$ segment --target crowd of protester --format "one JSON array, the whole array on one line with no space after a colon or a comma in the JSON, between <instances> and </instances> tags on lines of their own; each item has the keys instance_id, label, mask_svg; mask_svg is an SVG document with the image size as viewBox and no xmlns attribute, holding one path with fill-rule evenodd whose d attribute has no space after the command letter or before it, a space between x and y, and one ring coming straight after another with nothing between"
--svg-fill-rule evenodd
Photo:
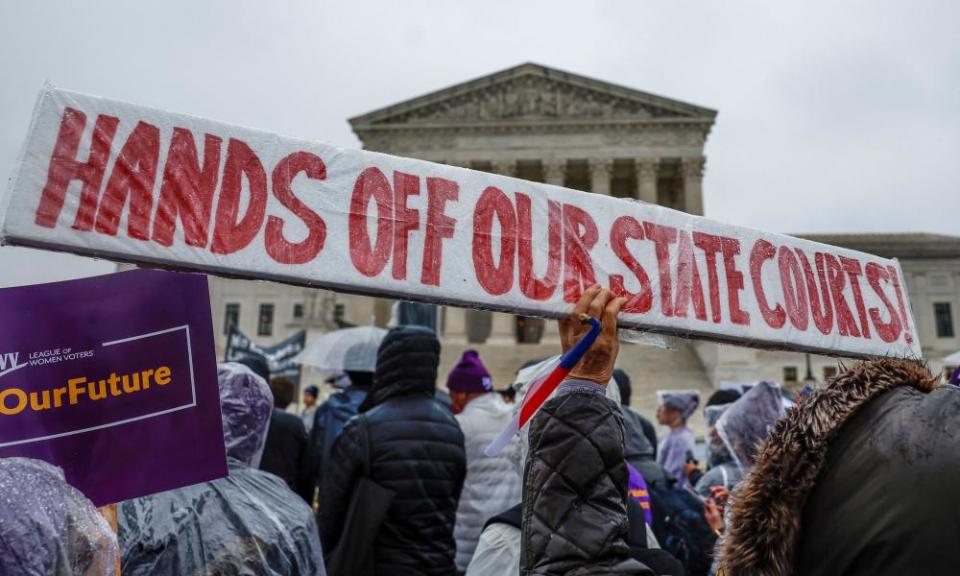
<instances>
[{"instance_id":1,"label":"crowd of protester","mask_svg":"<svg viewBox=\"0 0 960 576\"><path fill-rule=\"evenodd\" d=\"M614 366L620 353L615 320L624 301L595 286L586 291L569 319L559 322L564 352L589 330L578 318L584 313L601 320L601 335L529 424L497 455L485 450L516 415L528 390L553 359L530 361L510 383L495 383L477 352L468 350L448 374L439 375L440 343L432 330L408 324L391 329L381 342L374 371L350 371L331 381L336 391L320 403L318 387L304 388L300 415L288 412L297 390L290 380L271 379L266 363L256 358L220 365L218 376L228 477L120 503L115 509L98 511L47 463L16 458L0 459L0 575L233 574L365 576L705 575L955 574L960 564L951 545L960 535L955 504L960 500L960 388L939 384L918 361L888 359L865 361L794 400L772 381L713 393L704 404L694 390L662 390L655 417L667 434L658 442L655 424L630 407L631 377ZM687 421L700 409L708 425L701 450Z\"/></svg>"}]
</instances>

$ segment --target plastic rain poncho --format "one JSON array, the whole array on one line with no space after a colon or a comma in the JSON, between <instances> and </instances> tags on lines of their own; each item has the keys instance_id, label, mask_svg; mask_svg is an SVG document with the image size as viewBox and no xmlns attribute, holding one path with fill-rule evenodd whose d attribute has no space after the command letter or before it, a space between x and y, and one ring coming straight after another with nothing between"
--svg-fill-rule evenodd
<instances>
[{"instance_id":1,"label":"plastic rain poncho","mask_svg":"<svg viewBox=\"0 0 960 576\"><path fill-rule=\"evenodd\" d=\"M691 487L685 471L685 465L695 454L695 441L693 432L685 425L671 429L658 448L657 462L662 466L669 476L677 481L679 487ZM693 415L699 405L700 398L698 392L694 390L666 390L657 392L661 405L680 411L685 421Z\"/></svg>"},{"instance_id":2,"label":"plastic rain poncho","mask_svg":"<svg viewBox=\"0 0 960 576\"><path fill-rule=\"evenodd\" d=\"M23 458L0 458L0 560L0 575L9 576L114 576L117 546L116 537L106 521L86 497L66 483L61 469L42 461Z\"/></svg>"},{"instance_id":3,"label":"plastic rain poncho","mask_svg":"<svg viewBox=\"0 0 960 576\"><path fill-rule=\"evenodd\" d=\"M707 425L707 441L705 450L708 469L713 468L721 464L732 460L728 450L716 432L716 424L721 416L731 404L707 406L704 410L704 414Z\"/></svg>"},{"instance_id":4,"label":"plastic rain poncho","mask_svg":"<svg viewBox=\"0 0 960 576\"><path fill-rule=\"evenodd\" d=\"M736 464L745 475L753 465L759 445L773 429L774 424L784 413L781 390L776 383L761 381L730 406L721 416L716 425L717 432Z\"/></svg>"},{"instance_id":5,"label":"plastic rain poncho","mask_svg":"<svg viewBox=\"0 0 960 576\"><path fill-rule=\"evenodd\" d=\"M225 574L238 575L301 576L324 574L322 551L312 509L279 478L257 469L273 407L272 396L266 383L247 368L236 364L223 364L218 371L225 443L227 450L229 475L225 478L125 502L119 507L119 530L124 576Z\"/></svg>"},{"instance_id":6,"label":"plastic rain poncho","mask_svg":"<svg viewBox=\"0 0 960 576\"><path fill-rule=\"evenodd\" d=\"M703 410L708 427L708 435L706 447L706 454L708 469L700 478L694 487L695 491L703 498L713 497L710 488L716 486L721 486L731 489L741 482L744 476L739 466L735 463L726 446L716 430L716 425L723 413L733 404L728 404L708 406Z\"/></svg>"}]
</instances>

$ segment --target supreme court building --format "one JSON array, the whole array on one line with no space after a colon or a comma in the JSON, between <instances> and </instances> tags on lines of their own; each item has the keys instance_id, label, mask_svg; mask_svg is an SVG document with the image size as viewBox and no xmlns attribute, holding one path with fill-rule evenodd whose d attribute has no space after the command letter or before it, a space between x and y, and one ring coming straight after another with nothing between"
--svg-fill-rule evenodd
<instances>
[{"instance_id":1,"label":"supreme court building","mask_svg":"<svg viewBox=\"0 0 960 576\"><path fill-rule=\"evenodd\" d=\"M717 114L715 110L534 64L521 65L354 117L349 122L365 149L518 177L596 193L636 199L702 215L706 161L703 149ZM301 328L314 335L340 326L388 323L392 301L261 282L239 281L211 277L211 304L221 358L227 333L232 324L263 344L275 343ZM677 340L671 349L624 344L619 365L634 379L634 405L649 411L655 403L656 388L699 388L705 392L725 381L753 381L763 378L790 384L806 378L808 357L804 354L760 351L710 343ZM960 301L960 237L913 234L836 235L804 237L902 260L925 357L938 369L937 359L960 349L953 316ZM446 307L441 314L440 333L443 349L440 384L465 348L478 349L498 388L510 383L516 370L528 359L547 357L560 351L555 322L488 312ZM808 359L813 377L821 382L836 369L836 359L813 357Z\"/></svg>"}]
</instances>

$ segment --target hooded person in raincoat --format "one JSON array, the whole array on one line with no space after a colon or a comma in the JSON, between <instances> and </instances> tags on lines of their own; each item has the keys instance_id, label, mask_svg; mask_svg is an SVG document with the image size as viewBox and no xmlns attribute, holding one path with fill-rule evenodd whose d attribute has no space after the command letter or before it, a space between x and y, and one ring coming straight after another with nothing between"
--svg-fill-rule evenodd
<instances>
[{"instance_id":1,"label":"hooded person in raincoat","mask_svg":"<svg viewBox=\"0 0 960 576\"><path fill-rule=\"evenodd\" d=\"M733 461L728 449L719 435L716 426L721 416L732 404L706 406L704 413L707 424L707 442L706 449L707 471L700 475L694 483L694 489L702 497L707 498L712 496L711 487L722 486L730 489L742 480L743 476L739 468Z\"/></svg>"},{"instance_id":2,"label":"hooded person in raincoat","mask_svg":"<svg viewBox=\"0 0 960 576\"><path fill-rule=\"evenodd\" d=\"M767 438L777 420L784 415L783 400L781 389L775 382L761 381L723 412L716 423L716 431L733 463L739 470L743 478L753 466L757 455L757 448L761 442Z\"/></svg>"},{"instance_id":3,"label":"hooded person in raincoat","mask_svg":"<svg viewBox=\"0 0 960 576\"><path fill-rule=\"evenodd\" d=\"M676 480L679 487L686 488L691 487L685 471L686 463L693 458L695 443L693 432L687 427L687 422L697 409L700 400L699 393L693 390L658 391L660 402L657 411L657 419L660 424L670 428L670 433L662 442L658 450L657 461L666 471L668 476Z\"/></svg>"},{"instance_id":4,"label":"hooded person in raincoat","mask_svg":"<svg viewBox=\"0 0 960 576\"><path fill-rule=\"evenodd\" d=\"M220 366L218 372L223 429L229 469L229 477L124 502L119 506L119 534L123 560L122 575L253 574L268 576L312 576L325 573L321 547L313 514L309 506L292 492L279 477L257 469L263 450L273 405L271 392L262 378L241 364L227 363Z\"/></svg>"},{"instance_id":5,"label":"hooded person in raincoat","mask_svg":"<svg viewBox=\"0 0 960 576\"><path fill-rule=\"evenodd\" d=\"M3 504L0 508L0 574L7 576L112 576L116 574L117 540L108 523L89 500L66 482L61 469L42 461L23 458L2 458L0 462L0 494L3 498Z\"/></svg>"}]
</instances>

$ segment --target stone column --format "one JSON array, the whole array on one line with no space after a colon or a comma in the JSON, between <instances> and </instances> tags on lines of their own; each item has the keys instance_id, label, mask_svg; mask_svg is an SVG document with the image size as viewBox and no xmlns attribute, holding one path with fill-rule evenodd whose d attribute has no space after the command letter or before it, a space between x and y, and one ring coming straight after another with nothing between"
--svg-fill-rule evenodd
<instances>
[{"instance_id":1,"label":"stone column","mask_svg":"<svg viewBox=\"0 0 960 576\"><path fill-rule=\"evenodd\" d=\"M636 169L637 191L637 198L642 201L652 204L658 204L657 182L659 162L658 158L638 158L635 163Z\"/></svg>"},{"instance_id":2,"label":"stone column","mask_svg":"<svg viewBox=\"0 0 960 576\"><path fill-rule=\"evenodd\" d=\"M542 161L542 164L545 183L560 186L565 186L567 163L566 159L548 159Z\"/></svg>"},{"instance_id":3,"label":"stone column","mask_svg":"<svg viewBox=\"0 0 960 576\"><path fill-rule=\"evenodd\" d=\"M497 312L491 312L493 318L491 334L487 342L489 344L507 344L511 345L516 344L516 321L514 315Z\"/></svg>"},{"instance_id":4,"label":"stone column","mask_svg":"<svg viewBox=\"0 0 960 576\"><path fill-rule=\"evenodd\" d=\"M683 177L683 210L691 214L703 215L702 180L705 163L705 157L696 157L682 159L681 169Z\"/></svg>"},{"instance_id":5,"label":"stone column","mask_svg":"<svg viewBox=\"0 0 960 576\"><path fill-rule=\"evenodd\" d=\"M560 341L559 327L556 319L545 319L544 331L543 336L540 342L542 344L555 344L559 345Z\"/></svg>"},{"instance_id":6,"label":"stone column","mask_svg":"<svg viewBox=\"0 0 960 576\"><path fill-rule=\"evenodd\" d=\"M492 170L494 173L506 176L514 176L516 172L516 160L494 160L491 162L492 166Z\"/></svg>"},{"instance_id":7,"label":"stone column","mask_svg":"<svg viewBox=\"0 0 960 576\"><path fill-rule=\"evenodd\" d=\"M607 158L603 159L593 159L589 160L588 165L591 182L591 191L597 194L610 195L611 189L611 180L613 164L612 159Z\"/></svg>"},{"instance_id":8,"label":"stone column","mask_svg":"<svg viewBox=\"0 0 960 576\"><path fill-rule=\"evenodd\" d=\"M466 323L466 310L462 308L446 306L442 308L445 317L444 321L443 340L446 343L464 344L467 342Z\"/></svg>"}]
</instances>

